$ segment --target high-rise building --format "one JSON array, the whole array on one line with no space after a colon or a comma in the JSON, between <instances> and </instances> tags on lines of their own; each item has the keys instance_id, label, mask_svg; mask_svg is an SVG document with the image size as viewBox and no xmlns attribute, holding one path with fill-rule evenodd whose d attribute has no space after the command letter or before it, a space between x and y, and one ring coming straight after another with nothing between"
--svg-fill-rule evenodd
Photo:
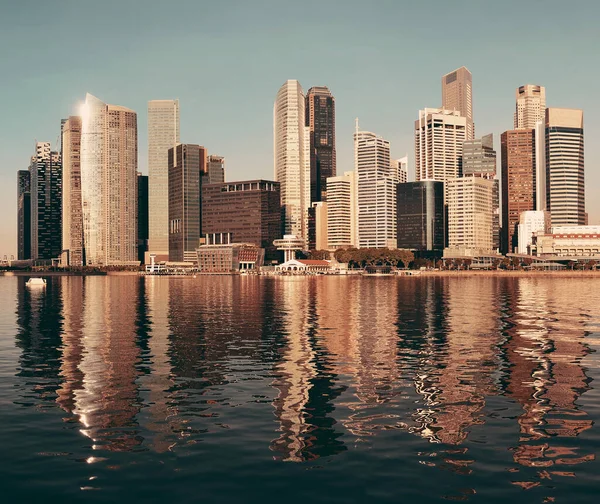
<instances>
[{"instance_id":1,"label":"high-rise building","mask_svg":"<svg viewBox=\"0 0 600 504\"><path fill-rule=\"evenodd\" d=\"M157 258L167 258L169 249L168 194L168 150L176 146L180 141L180 119L179 100L153 100L148 102L148 154L149 190L149 253L156 254Z\"/></svg>"},{"instance_id":2,"label":"high-rise building","mask_svg":"<svg viewBox=\"0 0 600 504\"><path fill-rule=\"evenodd\" d=\"M492 179L496 176L496 152L493 147L493 135L489 134L480 138L471 140L467 140L463 143L462 164L462 170L463 176L475 176Z\"/></svg>"},{"instance_id":3,"label":"high-rise building","mask_svg":"<svg viewBox=\"0 0 600 504\"><path fill-rule=\"evenodd\" d=\"M137 257L142 265L145 261L146 252L148 252L149 238L149 177L138 172L137 183L137 211L138 233L138 251Z\"/></svg>"},{"instance_id":4,"label":"high-rise building","mask_svg":"<svg viewBox=\"0 0 600 504\"><path fill-rule=\"evenodd\" d=\"M344 175L328 178L327 183L328 190L327 205L327 226L328 248L336 250L340 248L355 247L358 245L357 236L357 201L356 192L357 192L355 171L344 172Z\"/></svg>"},{"instance_id":5,"label":"high-rise building","mask_svg":"<svg viewBox=\"0 0 600 504\"><path fill-rule=\"evenodd\" d=\"M473 117L472 73L464 66L456 70L447 74L442 77L442 109L457 111L460 115L466 119L466 133L465 140L471 140L475 137Z\"/></svg>"},{"instance_id":6,"label":"high-rise building","mask_svg":"<svg viewBox=\"0 0 600 504\"><path fill-rule=\"evenodd\" d=\"M445 238L444 211L444 183L436 181L427 180L407 183L401 183L397 185L397 247L422 252L441 253L444 247Z\"/></svg>"},{"instance_id":7,"label":"high-rise building","mask_svg":"<svg viewBox=\"0 0 600 504\"><path fill-rule=\"evenodd\" d=\"M280 196L280 183L266 180L250 180L206 185L202 187L202 231L208 244L250 243L265 249L265 259L274 260L278 258L278 254L274 245L273 241L282 237L281 207Z\"/></svg>"},{"instance_id":8,"label":"high-rise building","mask_svg":"<svg viewBox=\"0 0 600 504\"><path fill-rule=\"evenodd\" d=\"M396 247L396 195L397 173L392 173L390 158L390 145L388 141L371 132L359 131L358 126L354 136L355 168L357 180L358 228L358 246L364 248Z\"/></svg>"},{"instance_id":9,"label":"high-rise building","mask_svg":"<svg viewBox=\"0 0 600 504\"><path fill-rule=\"evenodd\" d=\"M30 171L26 170L19 170L17 173L17 246L18 244L17 257L20 260L26 260L31 258L31 212Z\"/></svg>"},{"instance_id":10,"label":"high-rise building","mask_svg":"<svg viewBox=\"0 0 600 504\"><path fill-rule=\"evenodd\" d=\"M462 157L463 143L466 139L467 119L461 116L458 111L427 108L419 111L419 118L415 123L415 161L416 181L429 180L444 181L458 177L462 175Z\"/></svg>"},{"instance_id":11,"label":"high-rise building","mask_svg":"<svg viewBox=\"0 0 600 504\"><path fill-rule=\"evenodd\" d=\"M310 183L310 195L312 202L325 200L327 192L326 179L336 175L335 119L335 100L329 89L324 86L310 88L306 96L305 117L305 124L308 128L309 132Z\"/></svg>"},{"instance_id":12,"label":"high-rise building","mask_svg":"<svg viewBox=\"0 0 600 504\"><path fill-rule=\"evenodd\" d=\"M493 227L495 181L480 177L469 176L448 180L446 189L448 210L448 244L449 248L472 249L492 253L494 249Z\"/></svg>"},{"instance_id":13,"label":"high-rise building","mask_svg":"<svg viewBox=\"0 0 600 504\"><path fill-rule=\"evenodd\" d=\"M543 86L528 84L523 86L518 87L516 91L516 108L514 116L514 129L534 129L537 123L545 120L545 112L546 104L545 89Z\"/></svg>"},{"instance_id":14,"label":"high-rise building","mask_svg":"<svg viewBox=\"0 0 600 504\"><path fill-rule=\"evenodd\" d=\"M547 210L547 184L546 161L546 141L545 120L537 122L534 129L535 171L535 202L537 211L543 211Z\"/></svg>"},{"instance_id":15,"label":"high-rise building","mask_svg":"<svg viewBox=\"0 0 600 504\"><path fill-rule=\"evenodd\" d=\"M408 178L408 157L406 156L402 158L396 159L391 161L391 172L397 179L399 183L406 183Z\"/></svg>"},{"instance_id":16,"label":"high-rise building","mask_svg":"<svg viewBox=\"0 0 600 504\"><path fill-rule=\"evenodd\" d=\"M281 199L284 217L284 233L298 236L307 239L307 211L310 205L310 158L308 153L310 142L306 135L308 129L305 125L305 98L302 88L297 80L289 80L282 85L277 94L274 106L274 179L280 183L281 191Z\"/></svg>"},{"instance_id":17,"label":"high-rise building","mask_svg":"<svg viewBox=\"0 0 600 504\"><path fill-rule=\"evenodd\" d=\"M175 147L168 150L169 173L168 182L169 206L169 260L179 262L185 261L192 262L197 261L196 249L198 248L202 234L201 180L206 171L206 163L207 153L204 147L192 144L179 144Z\"/></svg>"},{"instance_id":18,"label":"high-rise building","mask_svg":"<svg viewBox=\"0 0 600 504\"><path fill-rule=\"evenodd\" d=\"M83 252L84 246L83 214L81 184L81 143L82 121L80 116L71 116L62 122L62 161L63 165L62 176L62 252L61 262L65 265L76 266L83 266L84 262Z\"/></svg>"},{"instance_id":19,"label":"high-rise building","mask_svg":"<svg viewBox=\"0 0 600 504\"><path fill-rule=\"evenodd\" d=\"M81 149L81 189L83 212L85 260L88 265L112 265L135 264L137 259L137 114L133 110L120 106L106 104L94 96L87 93L82 116Z\"/></svg>"},{"instance_id":20,"label":"high-rise building","mask_svg":"<svg viewBox=\"0 0 600 504\"><path fill-rule=\"evenodd\" d=\"M518 239L517 226L522 212L536 210L535 193L535 173L536 169L535 148L535 137L533 129L509 130L501 134L502 193L502 238L501 251L505 254L516 250Z\"/></svg>"},{"instance_id":21,"label":"high-rise building","mask_svg":"<svg viewBox=\"0 0 600 504\"><path fill-rule=\"evenodd\" d=\"M225 170L224 163L225 165L224 157L215 155L208 155L207 160L207 173L203 177L202 184L223 184L225 181Z\"/></svg>"},{"instance_id":22,"label":"high-rise building","mask_svg":"<svg viewBox=\"0 0 600 504\"><path fill-rule=\"evenodd\" d=\"M585 225L585 196L583 111L578 109L548 108L546 112L545 128L546 132L546 181L547 203L553 226Z\"/></svg>"},{"instance_id":23,"label":"high-rise building","mask_svg":"<svg viewBox=\"0 0 600 504\"><path fill-rule=\"evenodd\" d=\"M528 254L532 241L533 234L538 232L545 233L550 233L550 218L547 211L540 211L534 210L532 211L526 211L521 213L518 228L518 248L517 250L519 254Z\"/></svg>"},{"instance_id":24,"label":"high-rise building","mask_svg":"<svg viewBox=\"0 0 600 504\"><path fill-rule=\"evenodd\" d=\"M50 142L37 142L36 147L36 153L32 157L30 167L31 215L31 258L37 260L49 260L59 258L61 253L62 245L61 235L62 213L62 169L60 153L51 151Z\"/></svg>"}]
</instances>

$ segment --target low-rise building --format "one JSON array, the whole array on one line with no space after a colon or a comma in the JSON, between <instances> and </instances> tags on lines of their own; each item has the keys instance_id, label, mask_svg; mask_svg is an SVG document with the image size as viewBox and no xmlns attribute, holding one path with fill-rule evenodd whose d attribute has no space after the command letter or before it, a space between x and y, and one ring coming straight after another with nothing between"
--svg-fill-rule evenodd
<instances>
[{"instance_id":1,"label":"low-rise building","mask_svg":"<svg viewBox=\"0 0 600 504\"><path fill-rule=\"evenodd\" d=\"M552 256L573 259L600 259L600 226L553 226L550 233L538 233L534 234L531 247L531 254L542 257L547 257Z\"/></svg>"},{"instance_id":2,"label":"low-rise building","mask_svg":"<svg viewBox=\"0 0 600 504\"><path fill-rule=\"evenodd\" d=\"M240 243L231 243L233 244L215 245L202 245L196 250L198 259L198 271L205 273L226 273L256 270L263 265L265 250L252 244Z\"/></svg>"}]
</instances>

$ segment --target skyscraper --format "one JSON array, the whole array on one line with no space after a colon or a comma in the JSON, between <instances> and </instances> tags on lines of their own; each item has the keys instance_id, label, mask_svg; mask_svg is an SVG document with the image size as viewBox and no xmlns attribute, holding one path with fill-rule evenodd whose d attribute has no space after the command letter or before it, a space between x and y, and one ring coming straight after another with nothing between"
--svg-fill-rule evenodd
<instances>
[{"instance_id":1,"label":"skyscraper","mask_svg":"<svg viewBox=\"0 0 600 504\"><path fill-rule=\"evenodd\" d=\"M355 247L358 245L357 238L357 208L356 185L356 171L344 172L343 176L330 177L327 181L328 192L327 201L327 225L328 249L337 249L347 247Z\"/></svg>"},{"instance_id":2,"label":"skyscraper","mask_svg":"<svg viewBox=\"0 0 600 504\"><path fill-rule=\"evenodd\" d=\"M107 104L88 93L83 108L81 142L81 187L83 211L84 241L86 264L91 265L119 265L137 262L137 116L135 112L124 107Z\"/></svg>"},{"instance_id":3,"label":"skyscraper","mask_svg":"<svg viewBox=\"0 0 600 504\"><path fill-rule=\"evenodd\" d=\"M19 170L17 173L17 243L18 247L17 256L18 260L26 260L31 258L31 213L30 172L27 170Z\"/></svg>"},{"instance_id":4,"label":"skyscraper","mask_svg":"<svg viewBox=\"0 0 600 504\"><path fill-rule=\"evenodd\" d=\"M51 151L50 142L37 142L36 147L36 154L31 158L30 173L31 211L31 258L38 260L48 260L59 258L62 249L61 234L62 212L62 169L60 153Z\"/></svg>"},{"instance_id":5,"label":"skyscraper","mask_svg":"<svg viewBox=\"0 0 600 504\"><path fill-rule=\"evenodd\" d=\"M224 157L215 155L209 155L207 158L207 174L203 178L203 183L210 184L221 184L225 182L225 176Z\"/></svg>"},{"instance_id":6,"label":"skyscraper","mask_svg":"<svg viewBox=\"0 0 600 504\"><path fill-rule=\"evenodd\" d=\"M510 130L501 134L502 192L502 239L501 250L504 254L514 251L517 246L518 238L517 224L519 224L521 212L528 211L536 209L535 196L535 170L536 166L535 153L535 137L533 129L525 129L521 130Z\"/></svg>"},{"instance_id":7,"label":"skyscraper","mask_svg":"<svg viewBox=\"0 0 600 504\"><path fill-rule=\"evenodd\" d=\"M168 150L180 142L180 123L179 100L153 100L148 102L148 152L149 186L149 252L155 254L160 258L167 258L169 249L168 196Z\"/></svg>"},{"instance_id":8,"label":"skyscraper","mask_svg":"<svg viewBox=\"0 0 600 504\"><path fill-rule=\"evenodd\" d=\"M66 265L77 266L83 266L83 252L84 248L81 182L81 140L82 122L80 116L71 116L62 123L62 153L63 171L62 188L63 192L62 199L62 257L61 262Z\"/></svg>"},{"instance_id":9,"label":"skyscraper","mask_svg":"<svg viewBox=\"0 0 600 504\"><path fill-rule=\"evenodd\" d=\"M138 172L137 183L137 211L138 233L138 246L137 259L143 264L145 261L145 256L148 251L149 237L149 204L148 200L149 194L149 177Z\"/></svg>"},{"instance_id":10,"label":"skyscraper","mask_svg":"<svg viewBox=\"0 0 600 504\"><path fill-rule=\"evenodd\" d=\"M436 181L429 180L397 184L397 247L415 250L421 252L436 252L441 253L444 247L445 236L444 215L444 183Z\"/></svg>"},{"instance_id":11,"label":"skyscraper","mask_svg":"<svg viewBox=\"0 0 600 504\"><path fill-rule=\"evenodd\" d=\"M175 147L168 150L169 175L168 179L169 209L168 215L169 227L169 260L178 262L185 261L195 262L197 258L196 249L199 245L202 234L201 193L201 183L202 175L206 173L206 149L202 146L191 144L179 144Z\"/></svg>"},{"instance_id":12,"label":"skyscraper","mask_svg":"<svg viewBox=\"0 0 600 504\"><path fill-rule=\"evenodd\" d=\"M585 225L585 194L584 159L583 111L578 109L548 108L546 112L545 128L546 132L546 180L547 202L551 217L552 226L579 225Z\"/></svg>"},{"instance_id":13,"label":"skyscraper","mask_svg":"<svg viewBox=\"0 0 600 504\"><path fill-rule=\"evenodd\" d=\"M357 179L358 220L358 247L396 247L396 195L397 173L392 173L390 158L390 145L388 141L371 132L359 131L358 126L354 136L355 168Z\"/></svg>"},{"instance_id":14,"label":"skyscraper","mask_svg":"<svg viewBox=\"0 0 600 504\"><path fill-rule=\"evenodd\" d=\"M545 120L545 112L546 104L545 89L543 86L529 84L519 87L516 91L516 108L514 116L514 129L534 129L537 123Z\"/></svg>"},{"instance_id":15,"label":"skyscraper","mask_svg":"<svg viewBox=\"0 0 600 504\"><path fill-rule=\"evenodd\" d=\"M406 156L399 159L395 159L391 161L391 167L392 173L397 179L399 183L406 183L408 176L408 157Z\"/></svg>"},{"instance_id":16,"label":"skyscraper","mask_svg":"<svg viewBox=\"0 0 600 504\"><path fill-rule=\"evenodd\" d=\"M462 175L462 157L463 143L467 138L467 119L460 115L458 111L427 108L419 111L419 118L415 123L415 159L416 181L427 180L445 181Z\"/></svg>"},{"instance_id":17,"label":"skyscraper","mask_svg":"<svg viewBox=\"0 0 600 504\"><path fill-rule=\"evenodd\" d=\"M280 182L282 203L284 219L284 234L292 234L307 239L307 211L310 204L310 159L308 153L309 141L305 134L308 130L305 124L305 99L302 88L297 80L289 80L282 85L277 94L274 106L274 171L275 181Z\"/></svg>"},{"instance_id":18,"label":"skyscraper","mask_svg":"<svg viewBox=\"0 0 600 504\"><path fill-rule=\"evenodd\" d=\"M496 153L493 147L493 135L489 134L477 139L468 140L463 143L462 168L463 176L477 176L490 179L494 179L496 172Z\"/></svg>"},{"instance_id":19,"label":"skyscraper","mask_svg":"<svg viewBox=\"0 0 600 504\"><path fill-rule=\"evenodd\" d=\"M459 115L466 118L466 133L465 140L471 140L475 137L473 118L472 73L464 66L447 74L442 77L442 109L453 111L457 111Z\"/></svg>"},{"instance_id":20,"label":"skyscraper","mask_svg":"<svg viewBox=\"0 0 600 504\"><path fill-rule=\"evenodd\" d=\"M336 176L335 120L335 100L329 89L324 86L310 88L306 97L305 124L309 130L310 181L311 201L315 202L325 200L327 195L326 181L328 177Z\"/></svg>"},{"instance_id":21,"label":"skyscraper","mask_svg":"<svg viewBox=\"0 0 600 504\"><path fill-rule=\"evenodd\" d=\"M469 176L450 180L446 182L446 188L448 211L448 247L453 248L462 248L479 250L491 253L494 249L494 243L493 230L495 181L481 177Z\"/></svg>"}]
</instances>

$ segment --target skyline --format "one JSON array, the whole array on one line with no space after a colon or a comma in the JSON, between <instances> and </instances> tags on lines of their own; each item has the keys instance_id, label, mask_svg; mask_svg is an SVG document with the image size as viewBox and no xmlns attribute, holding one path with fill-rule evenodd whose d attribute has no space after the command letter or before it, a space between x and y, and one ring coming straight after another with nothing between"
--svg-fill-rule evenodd
<instances>
[{"instance_id":1,"label":"skyline","mask_svg":"<svg viewBox=\"0 0 600 504\"><path fill-rule=\"evenodd\" d=\"M207 7L181 1L172 7L186 7L186 16L175 17L172 24L163 16L158 2L147 2L142 10L129 3L116 10L117 2L107 2L100 11L70 1L51 6L28 1L8 7L0 23L0 42L12 51L5 55L0 85L5 120L0 127L0 209L4 218L0 227L0 255L16 254L16 170L27 168L36 141L49 141L56 150L61 120L76 113L87 92L138 112L139 170L147 175L147 103L156 99L180 99L181 142L203 144L208 153L225 156L227 180L273 179L272 108L277 90L287 79L297 79L305 90L315 86L328 86L336 99L337 176L352 169L354 117L360 117L361 127L390 141L392 158L409 155L409 180L414 180L414 124L420 109L441 106L440 77L464 64L473 74L473 109L477 137L493 132L495 150L500 151L500 133L512 129L516 88L526 84L545 86L547 107L582 108L585 116L586 158L586 198L590 224L600 223L600 202L593 197L600 187L600 149L593 140L600 134L600 121L596 87L598 69L588 64L600 39L593 21L600 8L591 2L580 2L567 8L557 2L505 3L501 6L479 6L472 2L462 2L459 7L434 3L418 6L382 1L378 10L353 2L334 2L319 7L323 21L315 21L308 8L300 11L274 2L261 2L249 7L240 2ZM469 36L479 41L476 48L459 52L453 44L442 44L451 28L423 31L423 25L415 22L432 13L432 4L446 27L469 25ZM89 19L92 14L100 27L111 19L109 33L76 20ZM530 27L527 22L534 11L542 22ZM64 44L72 37L81 39L65 53ZM545 45L547 31L552 33L552 47ZM309 36L327 29L325 39ZM199 65L183 65L192 56ZM519 33L519 40L508 40L511 33Z\"/></svg>"}]
</instances>

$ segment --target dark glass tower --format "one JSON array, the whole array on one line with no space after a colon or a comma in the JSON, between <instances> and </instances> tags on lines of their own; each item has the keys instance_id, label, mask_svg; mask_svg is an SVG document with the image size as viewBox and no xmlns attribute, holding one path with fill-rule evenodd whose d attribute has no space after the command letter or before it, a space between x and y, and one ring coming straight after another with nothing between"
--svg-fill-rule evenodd
<instances>
[{"instance_id":1,"label":"dark glass tower","mask_svg":"<svg viewBox=\"0 0 600 504\"><path fill-rule=\"evenodd\" d=\"M145 258L145 252L148 251L149 237L149 177L138 172L137 183L137 211L138 233L138 259L143 265Z\"/></svg>"},{"instance_id":2,"label":"dark glass tower","mask_svg":"<svg viewBox=\"0 0 600 504\"><path fill-rule=\"evenodd\" d=\"M397 248L410 249L421 252L443 252L445 236L444 213L444 187L442 182L428 180L397 184Z\"/></svg>"},{"instance_id":3,"label":"dark glass tower","mask_svg":"<svg viewBox=\"0 0 600 504\"><path fill-rule=\"evenodd\" d=\"M335 121L335 99L327 87L313 87L308 90L305 102L305 124L309 128L310 150L310 170L311 192L311 202L326 201L326 179L336 175Z\"/></svg>"},{"instance_id":4,"label":"dark glass tower","mask_svg":"<svg viewBox=\"0 0 600 504\"><path fill-rule=\"evenodd\" d=\"M169 192L169 260L178 262L185 261L197 261L196 249L199 245L202 227L201 218L201 183L202 177L206 172L206 149L198 145L188 144L178 144L176 147L169 149L168 156L169 176L168 180Z\"/></svg>"},{"instance_id":5,"label":"dark glass tower","mask_svg":"<svg viewBox=\"0 0 600 504\"><path fill-rule=\"evenodd\" d=\"M31 234L30 189L30 172L27 170L19 170L17 173L18 178L17 183L17 211L18 221L17 225L18 231L18 253L17 258L20 260L26 260L31 258Z\"/></svg>"},{"instance_id":6,"label":"dark glass tower","mask_svg":"<svg viewBox=\"0 0 600 504\"><path fill-rule=\"evenodd\" d=\"M60 257L62 249L62 167L60 153L51 151L49 142L38 142L36 146L36 153L32 158L30 169L31 211L31 258L37 260L50 260Z\"/></svg>"}]
</instances>

